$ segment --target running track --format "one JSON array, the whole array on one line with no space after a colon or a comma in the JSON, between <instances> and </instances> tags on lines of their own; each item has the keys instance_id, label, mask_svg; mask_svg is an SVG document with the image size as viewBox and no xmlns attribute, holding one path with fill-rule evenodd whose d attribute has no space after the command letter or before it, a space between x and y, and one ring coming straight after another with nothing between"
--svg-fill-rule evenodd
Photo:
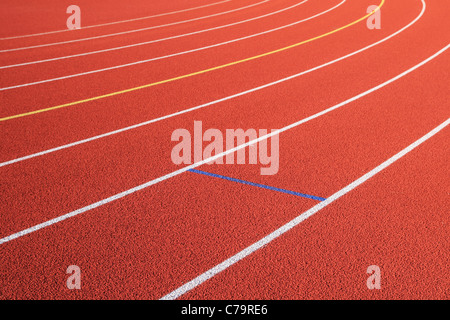
<instances>
[{"instance_id":1,"label":"running track","mask_svg":"<svg viewBox=\"0 0 450 320\"><path fill-rule=\"evenodd\" d=\"M6 0L1 3L0 56L0 188L0 299L378 299L449 299L449 128L449 82L450 3L445 0L306 0L155 1L133 0L133 7L119 1L113 6L104 1L77 1L82 11L82 30L64 32L68 2L39 1L25 7L17 1ZM192 132L194 120L203 121L203 128L279 129L280 163L277 175L260 176L260 165L209 165L207 160L189 166L172 164L170 154L175 143L169 140L174 129L185 128ZM382 29L368 31L366 9L372 4L381 5ZM82 273L82 290L67 290L67 266L78 265ZM366 267L377 264L381 269L381 290L368 290ZM215 156L221 157L271 137L266 136Z\"/></svg>"}]
</instances>

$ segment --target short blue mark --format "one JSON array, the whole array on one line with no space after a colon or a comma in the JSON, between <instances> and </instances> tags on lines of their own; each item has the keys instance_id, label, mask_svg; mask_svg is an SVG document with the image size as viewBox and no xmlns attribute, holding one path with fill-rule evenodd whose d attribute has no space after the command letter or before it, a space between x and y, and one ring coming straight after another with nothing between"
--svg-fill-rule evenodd
<instances>
[{"instance_id":1,"label":"short blue mark","mask_svg":"<svg viewBox=\"0 0 450 320\"><path fill-rule=\"evenodd\" d=\"M256 187L258 187L274 191L282 192L287 194L294 195L319 201L323 201L327 199L325 198L310 195L296 192L288 190L278 188L264 185L247 181L229 177L207 172L194 169L191 169L187 171L204 175L222 179L230 181L244 184Z\"/></svg>"}]
</instances>

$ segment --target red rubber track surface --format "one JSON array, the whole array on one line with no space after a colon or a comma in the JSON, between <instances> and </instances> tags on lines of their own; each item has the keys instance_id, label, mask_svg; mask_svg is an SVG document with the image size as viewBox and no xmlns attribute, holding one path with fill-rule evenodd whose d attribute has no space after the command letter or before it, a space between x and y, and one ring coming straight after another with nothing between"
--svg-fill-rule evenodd
<instances>
[{"instance_id":1,"label":"red rubber track surface","mask_svg":"<svg viewBox=\"0 0 450 320\"><path fill-rule=\"evenodd\" d=\"M188 172L24 236L0 244L0 299L159 299L252 244L317 204L317 201ZM449 299L449 278L448 127L413 151L282 236L180 297L191 299ZM279 129L358 95L404 72L448 45L450 25L448 0L427 0L425 13L417 22L393 38L349 58L291 80L220 103L97 140L0 167L0 239L91 204L180 169L171 160L172 132L181 127L193 132L193 120L202 121L204 129ZM281 134L279 172L272 176L260 176L260 165L202 165L198 169L221 175L327 198L449 119L449 52L445 52L421 67L380 90ZM307 44L236 65L128 93L0 122L0 162L15 159L210 102L296 74L353 52L385 38L414 20L422 10L421 0L401 1L387 0L381 9L382 29L369 31L364 21ZM364 16L371 0L351 0L323 15L288 28L222 46L129 67L0 92L0 117L7 117L148 84L221 65L281 48L335 30ZM88 56L0 70L0 88L83 72L198 48L258 33L310 17L338 5L341 0L311 0L292 9L261 19L184 38ZM294 0L272 0L253 7L212 18L125 35L47 47L0 53L0 66L103 49L177 35L249 19L300 3ZM3 1L0 6L1 38L64 29L68 3ZM215 14L260 2L256 0L233 1L157 18L76 31L0 41L0 50L82 38L164 24ZM83 24L91 25L202 6L215 1L132 1L132 5L118 1L113 6L105 1L79 1ZM66 286L68 265L78 265L82 272L82 290L69 290ZM381 269L381 290L368 290L366 267L377 264Z\"/></svg>"}]
</instances>

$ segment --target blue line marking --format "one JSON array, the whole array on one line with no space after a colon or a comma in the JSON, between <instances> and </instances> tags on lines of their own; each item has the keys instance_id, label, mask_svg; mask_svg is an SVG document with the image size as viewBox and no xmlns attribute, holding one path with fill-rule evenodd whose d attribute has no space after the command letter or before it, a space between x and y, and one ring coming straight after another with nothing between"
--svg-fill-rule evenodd
<instances>
[{"instance_id":1,"label":"blue line marking","mask_svg":"<svg viewBox=\"0 0 450 320\"><path fill-rule=\"evenodd\" d=\"M244 184L256 187L258 187L274 191L282 192L287 194L294 195L319 201L323 201L327 199L325 198L310 195L296 192L288 190L278 188L264 185L247 181L229 177L207 172L194 169L191 169L187 171L191 172L222 179L230 181Z\"/></svg>"}]
</instances>

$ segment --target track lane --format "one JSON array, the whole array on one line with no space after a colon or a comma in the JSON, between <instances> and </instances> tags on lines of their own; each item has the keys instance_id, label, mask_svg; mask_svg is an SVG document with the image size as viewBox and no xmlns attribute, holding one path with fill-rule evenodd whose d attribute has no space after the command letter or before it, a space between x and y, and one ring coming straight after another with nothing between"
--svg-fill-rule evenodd
<instances>
[{"instance_id":1,"label":"track lane","mask_svg":"<svg viewBox=\"0 0 450 320\"><path fill-rule=\"evenodd\" d=\"M144 16L116 21L109 22L100 24L88 25L83 25L83 29L95 28L104 26L108 25L112 25L124 23L141 20L145 20L157 17L170 15L188 11L196 10L196 9L213 6L219 4L231 1L232 0L222 0L217 2L206 4L200 6L182 9L170 12L155 14L148 16ZM23 38L33 37L40 36L57 33L68 32L71 30L67 29L62 29L60 30L55 30L44 32L37 33L12 36L0 38L0 40L9 40Z\"/></svg>"},{"instance_id":2,"label":"track lane","mask_svg":"<svg viewBox=\"0 0 450 320\"><path fill-rule=\"evenodd\" d=\"M4 65L18 63L26 61L46 59L69 55L78 54L90 51L97 51L115 47L130 45L137 43L161 39L169 38L187 33L191 33L228 24L235 23L250 17L255 17L263 13L269 13L279 8L284 5L280 0L272 0L264 4L264 8L252 8L210 19L190 23L183 25L176 25L169 27L154 29L147 32L139 32L121 36L112 37L81 43L76 43L59 46L45 47L29 50L10 52L7 54L0 54L0 64Z\"/></svg>"},{"instance_id":3,"label":"track lane","mask_svg":"<svg viewBox=\"0 0 450 320\"><path fill-rule=\"evenodd\" d=\"M148 216L148 212L151 212L152 208L151 206L148 211L144 209L139 216L132 225L125 224L121 224L116 220L111 222L111 215L120 219L120 213L115 215L110 211L107 210L100 221L104 223L110 222L105 229L96 229L90 232L88 226L92 226L92 220L84 223L85 219L81 219L81 225L77 223L71 224L67 230L64 229L60 234L66 241L61 242L52 248L48 246L45 242L39 242L33 243L29 240L26 240L26 246L20 239L16 246L10 247L13 252L20 252L24 258L22 261L7 261L5 265L13 267L7 271L15 270L9 273L4 279L8 279L13 283L21 284L21 273L26 274L32 270L38 270L38 275L31 280L30 288L37 290L33 293L24 288L20 289L22 290L14 295L19 296L26 296L45 297L47 293L43 293L42 282L45 288L49 288L52 293L59 292L60 296L68 293L64 291L65 278L62 276L65 267L82 254L90 258L85 260L87 268L88 279L93 279L85 296L93 296L96 294L114 297L136 297L136 293L131 288L139 288L149 292L149 287L153 289L152 294L156 294L164 289L172 285L177 281L182 281L194 273L198 273L197 267L201 265L196 259L198 256L200 260L204 252L186 251L186 255L176 256L179 264L174 263L170 260L163 260L168 258L167 252L169 252L172 247L173 253L180 253L178 245L170 241L168 246L165 242L159 244L159 247L164 247L167 251L160 253L163 259L162 263L151 261L152 268L150 272L148 270L151 253L143 254L143 247L138 245L130 249L129 242L121 243L121 239L127 239L130 235L129 230L135 230L137 236L145 234L145 229L136 230L137 225L143 221L139 218L144 215ZM95 246L84 245L90 241L94 244L94 238L99 243L104 243L103 248L108 248L112 243L107 241L117 237L117 233L121 234L120 239L114 242L112 247L116 250L91 249ZM138 272L130 274L130 266L124 262L123 269L117 268L117 265L113 267L114 263L120 261L122 257L125 261L140 261L133 266L137 266L137 270L142 270L143 274ZM38 261L41 259L25 253L28 252L45 252L50 257L56 257L56 263ZM193 248L200 243L204 243L203 239L193 239L190 235L186 235L181 239L185 239L192 244L186 248ZM441 97L443 103L447 100L441 95L435 93L442 93L441 86L435 87L433 85L433 90L429 91L430 97ZM211 246L215 252L218 244L230 242L230 238L235 240L239 230L227 238L215 243ZM176 266L180 266L165 274L155 274L156 270L160 270L167 265ZM143 198L131 199L131 208L135 205L139 206L143 203L147 203L144 196ZM206 265L213 263L213 259L219 260L217 256L209 255L201 261ZM430 72L427 65L427 70L432 76L432 80L437 73L444 70L440 64L433 65L437 72ZM53 243L54 233L55 232L43 231L48 234L46 240ZM108 252L115 257L107 261L100 258L104 256L105 252ZM172 190L183 190L188 182L185 182L180 185L172 187ZM121 204L122 212L135 212L126 205L128 204ZM194 266L190 263L186 263L186 256L195 261L198 263ZM101 239L99 235L95 236L94 233L99 233L104 236L109 231L109 236L105 239ZM172 277L175 273L181 270L189 270L178 276ZM249 117L246 116L241 119L242 123L246 124ZM122 230L129 231L127 232L119 231L117 225L125 226ZM154 226L154 220L147 222L146 226ZM412 37L406 37L402 43L406 43L412 39ZM430 113L428 109L428 117L439 116L434 113ZM400 134L395 134L395 137L401 136L400 128L394 128ZM220 220L215 220L222 223L224 214L219 214ZM388 97L396 97L393 92L389 92ZM363 120L366 115L365 113L358 113ZM79 230L87 230L87 233L79 234ZM411 109L403 110L407 116ZM204 222L201 218L194 221L200 223ZM123 221L130 218L125 213ZM256 235L249 234L247 240L248 240ZM211 233L211 237L223 233ZM192 193L188 193L190 201L192 199ZM366 71L373 76L373 70ZM292 212L289 206L285 212ZM418 54L421 55L425 53L429 48ZM418 92L417 88L413 88L413 92ZM242 215L242 210L238 210L238 214ZM7 295L13 294L7 289ZM408 47L404 46L403 50L407 51ZM266 209L271 207L268 205L263 207ZM423 77L417 77L418 82ZM390 110L390 104L385 108ZM214 229L213 231L217 232L222 230ZM423 90L427 92L424 87L419 87ZM70 234L65 237L66 231ZM37 288L40 282L41 289ZM92 261L97 261L93 266ZM100 287L94 288L99 283ZM223 125L229 126L229 122ZM251 190L251 196L255 192ZM189 182L193 181L190 176ZM165 203L160 201L154 201L160 203ZM235 192L235 185L232 190ZM170 238L159 238L162 239L172 239ZM372 61L372 59L367 59L367 61ZM231 114L236 114L231 110ZM209 190L205 187L205 192ZM166 190L162 188L162 193ZM272 214L269 219L273 219ZM75 238L70 236L75 234ZM147 246L149 242L144 242ZM199 225L193 224L198 228ZM43 240L42 235L39 239ZM411 129L414 130L414 125ZM422 130L418 127L417 130ZM270 211L271 214L275 211ZM119 253L116 252L119 248ZM249 104L242 104L244 106ZM277 204L279 206L278 198ZM158 247L156 244L154 248Z\"/></svg>"},{"instance_id":4,"label":"track lane","mask_svg":"<svg viewBox=\"0 0 450 320\"><path fill-rule=\"evenodd\" d=\"M167 150L172 150L170 141L164 142L164 136L173 129L183 127L182 123L189 124L192 118L189 114L189 117L182 117L179 121L156 126L153 131L138 130L127 136L126 144L107 144L102 146L98 141L86 147L92 148L95 152L82 151L83 157L78 160L78 156L67 156L69 150L59 153L45 159L38 159L28 162L25 172L34 172L33 166L41 167L44 160L49 169L56 169L53 174L43 176L45 183L39 178L41 169L33 173L34 178L32 184L20 183L19 180L28 177L16 175L24 169L18 171L14 165L6 168L4 179L15 188L5 188L10 192L24 194L36 194L32 199L44 202L40 203L34 202L33 206L50 209L51 211L41 212L34 217L40 220L39 216L43 214L47 217L59 212L69 211L70 206L78 207L76 203L95 202L83 200L78 196L71 198L70 193L88 190L87 198L94 199L99 197L98 192L103 193L97 186L101 185L117 188L112 185L118 184L139 185L139 180L149 180L149 174L156 175L173 166L168 158L169 163L161 162L161 158L168 157ZM268 118L260 118L242 117L242 113L231 113L226 117L228 126L233 118L238 123L247 118L251 121L264 121ZM146 148L144 141L160 141L158 149ZM14 203L18 204L18 209L30 200L14 198ZM56 163L62 162L68 163L62 172ZM77 172L76 179L68 179L70 172ZM93 172L102 170L102 176L92 176ZM68 200L52 202L62 195ZM37 196L41 191L51 196L41 197ZM313 110L303 110L304 115L311 114ZM258 123L252 123L252 127L265 127ZM18 188L27 188L28 191L17 192ZM70 158L75 161L69 162L63 161L64 158ZM134 175L130 176L130 164L133 168ZM248 105L247 100L243 98L242 105ZM76 154L83 149L69 151ZM76 183L82 183L84 186L74 187ZM14 217L20 220L23 215L19 214ZM117 192L102 190L107 193L116 193ZM116 142L124 141L123 137L119 140L115 139ZM318 112L323 106L316 106ZM144 166L139 168L135 164L141 164ZM127 189L123 185L117 189ZM132 136L136 142L132 144ZM140 152L136 153L136 145ZM138 180L130 180L131 176ZM103 183L98 179L106 179ZM120 181L114 180L121 176ZM380 69L374 65L374 70ZM91 188L86 188L88 182ZM280 121L274 117L273 121ZM16 221L15 226L21 224ZM98 150L103 150L99 155ZM54 165L50 161L56 161ZM136 168L141 172L135 172ZM7 223L3 227L8 228ZM270 104L265 107L271 108ZM105 163L106 158L109 162ZM18 164L23 168L22 164Z\"/></svg>"},{"instance_id":5,"label":"track lane","mask_svg":"<svg viewBox=\"0 0 450 320\"><path fill-rule=\"evenodd\" d=\"M7 270L16 270L6 274L7 279L13 283L18 280L18 275L31 269L38 270L36 278L31 279L30 287L37 291L21 292L29 297L45 298L49 294L63 298L73 294L64 289L63 277L55 274L69 261L79 261L88 275L88 290L82 290L83 298L99 295L106 297L119 297L154 298L164 286L169 287L175 282L186 278L195 272L191 261L195 262L195 267L211 264L213 260L231 248L236 249L244 245L241 241L246 241L257 236L253 232L254 222L261 223L267 228L267 221L256 215L250 223L246 215L244 221L251 226L249 230L243 225L231 220L231 225L243 227L236 230L223 220L243 216L243 208L233 208L238 212L222 214L217 208L231 208L220 202L213 205L212 210L221 223L216 223L216 219L203 220L202 212L194 218L190 213L186 217L191 222L186 229L177 227L178 232L190 232L199 227L208 232L205 237L197 238L193 234L185 235L177 233L174 237L179 241L165 241L172 238L159 234L156 238L164 243L150 247L157 251L148 252L149 238L152 245L155 237L152 233L143 235L155 227L155 216L148 213L153 211L155 207L146 207L145 204L167 204L164 200L153 199L149 203L146 199L168 195L176 208L186 208L183 199L193 202L192 193L189 189L195 176L184 179L184 175L168 181L172 183L180 179L183 186L172 186L171 190L185 190L185 192L167 193L148 189L114 204L119 207L113 211L109 208L112 204L96 209L96 214L86 216L82 219L77 217L68 221L67 229L60 224L60 245L49 247L45 241L31 241L38 233L31 234L29 238L22 238L7 244L7 248L21 251L44 252L53 259L38 262L32 257L22 264L15 261L6 261L6 265L15 267ZM280 199L277 198L275 211L266 211L270 206L264 201L264 215L272 227L273 220L288 218L283 213L292 213L289 202L284 202L286 210L280 210ZM376 109L378 104L374 102L363 111L356 102L351 111L361 118L365 118L366 112L371 106ZM371 141L384 146L388 144L390 148L397 148L398 141L392 143L393 139L377 139ZM197 194L208 199L212 190L208 182L202 182L200 186L205 187L205 191ZM167 219L183 219L183 210L174 210L179 214L161 215ZM387 135L401 136L402 129L393 126ZM41 238L51 239L55 234L46 229L41 231ZM258 201L249 208L255 208L263 198L252 196L258 191L252 190L251 199ZM177 267L167 272L156 274L157 270L164 270L167 264ZM351 128L351 123L343 116L337 121ZM151 220L150 224L153 228L146 227L142 220L144 216ZM115 257L111 260L97 259L109 253ZM171 204L157 210L160 214L166 210L172 210ZM236 188L243 188L232 184L224 187L232 189L236 197ZM211 237L211 248L204 245L205 238ZM131 288L146 288L141 295ZM404 105L402 111L408 116L409 106ZM410 87L412 81L403 81L403 87ZM218 245L225 245L223 252L216 250ZM396 118L398 114L390 109L392 114L387 117ZM228 227L227 232L215 229L218 227ZM338 134L346 131L339 130L325 134ZM362 128L372 134L370 125ZM295 144L298 135L291 131ZM229 204L232 199L226 197L222 200ZM442 70L439 63L435 63L434 68ZM110 250L112 243L117 243L114 251ZM101 224L96 222L98 218L105 219ZM122 240L132 237L132 243ZM97 246L89 245L85 241L96 243ZM132 266L127 263L131 260L136 261ZM123 214L111 215L118 210ZM111 224L112 217L119 220ZM12 294L6 286L5 293ZM389 90L384 90L384 94L390 95ZM378 128L378 123L372 123L373 127ZM279 194L275 194L268 199L276 198ZM241 195L238 199L250 199ZM149 259L150 256L155 257L155 253L158 259ZM418 131L423 130L427 125L423 125ZM133 217L124 213L125 212L133 213ZM98 251L91 250L95 247L102 250ZM263 231L257 227L257 234ZM47 285L42 289L43 280ZM166 251L161 255L161 247ZM193 232L201 236L202 232ZM143 272L131 272L137 269ZM227 194L222 188L222 195ZM168 225L163 225L166 232ZM248 230L244 235L241 230ZM404 88L397 88L394 90L404 90ZM224 237L217 238L218 233ZM358 145L357 140L351 143ZM329 119L335 123L337 119ZM279 213L274 217L273 212ZM135 239L142 239L141 243ZM199 204L196 200L194 206ZM85 231L80 235L80 230ZM230 242L230 237L235 240ZM39 282L41 287L36 287ZM371 110L375 113L379 110ZM168 223L172 227L174 223ZM187 247L184 241L188 241ZM118 224L122 227L117 229Z\"/></svg>"},{"instance_id":6,"label":"track lane","mask_svg":"<svg viewBox=\"0 0 450 320\"><path fill-rule=\"evenodd\" d=\"M24 152L41 151L47 149L52 146L56 146L66 141L77 141L77 136L81 138L85 134L87 126L83 125L84 120L92 123L94 119L85 117L79 114L77 110L71 110L69 117L65 117L60 120L54 118L50 126L41 127L41 126L37 127L33 126L33 121L28 122L22 127L15 126L13 122L3 124L5 129L6 136L3 144L9 149L9 154L4 153L4 160L10 160L18 156L27 154ZM158 91L158 95L162 95L161 98L164 99L165 94L169 98L172 92L188 92L188 90L206 92L217 93L216 98L223 98L222 88L216 86L215 82L230 76L226 74L219 74L215 81L203 81L202 84L211 84L207 87L200 88L184 89L188 85L185 83L179 87L178 86L172 91L165 92L163 91ZM261 78L267 81L263 83L268 83L271 77L275 81L268 71L271 69L264 69L261 65L257 65L246 71L249 74L254 74L257 79ZM86 132L92 134L99 131L101 132L101 126L107 124L109 116L103 116L104 112L103 110L99 110L98 122L93 126L91 127L89 132ZM273 66L279 66L285 73L285 75L292 75L292 66L288 64L283 64L283 61L294 61L295 57L295 53L291 54L292 60L288 57ZM333 74L334 70L331 70L322 74L317 78L315 78L318 86L316 91L320 94L321 82L328 77L327 74ZM235 84L241 88L249 85L244 83L254 79L245 78ZM189 100L191 97L187 95L180 95L179 98L187 98L188 100L183 99L179 104L189 106ZM72 131L67 131L58 126L66 126L70 120L74 120L71 125ZM52 141L46 139L34 138L38 135L47 135L52 136ZM273 90L269 90L269 92L274 92L274 96L277 97L280 95L277 88ZM252 94L249 99L243 99L252 105L253 103L251 99L255 99L254 95ZM262 99L264 99L271 95L263 92L267 89L262 90ZM295 101L290 101L288 96L286 97L287 101L286 103L290 105L295 105ZM159 110L159 115L163 115L167 114L168 110L161 109L163 110ZM330 103L334 103L340 100L336 99L332 99L327 102ZM121 116L125 117L130 113L124 109L123 115ZM358 90L352 90L347 93L349 94L356 94ZM301 93L298 88L293 87L292 91L297 91L300 95ZM303 90L307 96L309 88L305 87ZM345 99L346 93L343 92L340 98ZM231 100L227 104L233 105L235 101ZM336 48L335 43L331 44L330 48ZM326 52L330 52L331 55L334 55L332 50L326 50ZM266 102L262 101L263 105L267 105L271 102ZM108 132L107 127L103 127L104 132ZM34 128L43 133L37 134ZM54 130L59 134L50 134ZM12 139L10 143L7 142L9 137ZM46 133L41 130L47 130L51 130ZM215 106L210 106L215 110L217 110ZM140 118L136 118L136 122L137 124ZM395 38L387 41L395 41ZM345 46L345 50L347 50L349 46ZM310 65L307 67L314 67L314 65ZM339 39L334 40L339 43ZM315 60L311 63L317 63ZM263 63L263 65L268 65L267 63ZM372 80L368 79L370 84ZM300 117L305 114L299 114ZM22 137L19 144L19 138ZM417 12L413 13L418 17L417 16ZM303 63L306 61L301 61L299 62ZM109 104L107 108L111 108ZM27 127L27 130L22 130ZM300 83L304 83L302 80ZM204 101L202 102L207 102L208 100ZM323 103L327 103L324 100ZM351 62L350 65L350 70L351 68Z\"/></svg>"},{"instance_id":7,"label":"track lane","mask_svg":"<svg viewBox=\"0 0 450 320\"><path fill-rule=\"evenodd\" d=\"M51 31L57 29L64 29L67 17L66 8L73 3L66 0L55 2L50 0L44 1L36 1L32 2L23 0L6 0L1 3L0 17L2 22L8 21L10 23L2 23L0 37L7 37L17 35L18 30L24 33L35 33L38 25L38 32ZM142 17L143 12L150 14L176 11L212 3L212 1L204 0L180 0L176 2L170 2L154 1L150 3L144 0L139 0L133 1L133 7L126 3L116 3L112 7L110 1L101 0L94 2L87 0L81 0L76 3L83 9L83 16L82 25L88 25L106 23L113 21L123 20L125 18L133 18ZM124 12L127 12L127 17L124 17Z\"/></svg>"},{"instance_id":8,"label":"track lane","mask_svg":"<svg viewBox=\"0 0 450 320\"><path fill-rule=\"evenodd\" d=\"M103 53L99 56L87 56L79 57L75 60L62 60L52 61L47 65L28 65L19 69L2 70L5 77L0 83L2 91L19 87L40 84L40 81L47 82L58 81L77 76L85 76L94 73L124 68L135 65L140 65L150 68L149 63L163 59L176 57L180 55L215 48L251 38L265 35L274 32L279 32L285 28L293 27L297 24L313 19L325 14L342 5L346 1L341 1L336 5L330 8L325 7L320 13L304 18L298 18L292 22L280 25L278 21L279 16L272 21L264 20L255 25L246 25L245 30L238 24L229 29L223 30L210 34L206 37L182 39L178 38L170 39L172 43L162 46L158 41L151 43L151 47L139 48L135 47L127 48L132 50ZM303 0L287 8L292 9L307 2ZM77 69L76 73L68 74L66 70L72 70ZM11 86L8 84L17 84L23 82L17 86ZM261 24L267 25L261 30ZM281 16L285 20L289 21L287 17ZM282 13L278 10L271 13ZM300 17L308 15L299 14ZM148 51L152 52L150 57ZM233 34L232 39L229 33ZM79 68L80 64L83 68Z\"/></svg>"},{"instance_id":9,"label":"track lane","mask_svg":"<svg viewBox=\"0 0 450 320\"><path fill-rule=\"evenodd\" d=\"M2 54L14 52L24 51L57 46L62 46L68 44L75 44L82 45L86 42L96 41L100 39L108 39L112 37L126 37L130 35L138 36L144 32L148 32L156 29L165 28L176 26L181 26L192 23L201 24L203 20L214 19L221 16L251 9L261 5L268 4L270 0L259 0L256 2L253 0L246 0L239 3L235 2L224 3L222 8L210 7L203 9L206 14L202 15L199 11L194 14L189 13L193 17L186 17L182 21L180 16L177 17L165 18L166 22L162 23L154 22L149 26L150 23L141 21L135 22L131 25L126 27L116 25L104 27L103 30L83 29L79 29L74 32L62 35L49 35L45 38L55 38L54 42L44 41L41 39L19 39L23 42L28 44L16 47L9 43L5 44L1 43L3 45L0 51ZM67 35L76 35L76 37L67 40ZM186 12L182 15L189 15Z\"/></svg>"},{"instance_id":10,"label":"track lane","mask_svg":"<svg viewBox=\"0 0 450 320\"><path fill-rule=\"evenodd\" d=\"M286 25L274 17L269 17L263 20L251 21L247 26L237 25L229 29L218 30L185 38L174 39L160 43L153 43L144 47L134 47L124 51L108 52L99 56L92 56L80 57L75 60L57 61L44 65L32 65L17 69L4 69L5 78L1 82L2 88L33 82L29 80L41 80L93 70L154 58L162 57L179 52L194 50L199 48L208 47L212 48L186 54L193 57L186 60L193 68L202 65L197 61L204 55L216 54L221 57L221 51L225 50L229 52L233 50L223 48L235 44L234 49L241 50L246 47L245 43L265 38L270 39L287 31L293 32L302 25L322 18L329 12L306 21L309 17L315 16L343 1L332 0L320 6L318 11L313 5L305 9L307 2L292 12L284 12L280 15L292 23L299 21L306 20L296 25L278 30L273 30ZM150 62L119 69L115 71L123 71L123 77L133 71L130 67L147 71L146 79L156 79L152 75L158 67L160 60ZM236 52L231 56L246 58L245 53ZM230 60L226 59L217 60L216 64L209 64L211 67ZM232 40L245 37L250 38L232 43L225 43ZM175 56L167 59L172 60L172 65L181 56ZM303 37L317 35L317 33L310 32ZM223 46L213 46L216 44L225 42ZM273 45L269 44L269 48L278 48ZM285 41L280 44L290 44ZM327 29L323 27L317 31ZM191 55L196 52L199 55ZM248 54L252 54L251 49ZM255 37L248 36L255 35Z\"/></svg>"},{"instance_id":11,"label":"track lane","mask_svg":"<svg viewBox=\"0 0 450 320\"><path fill-rule=\"evenodd\" d=\"M280 199L263 192L255 199L255 188L240 188L239 194L225 183L218 186L214 181L206 181L197 175L185 175L180 179L173 179L149 193L129 197L120 204L122 214L116 217L116 207L100 207L90 219L84 217L72 219L62 228L43 230L36 239L33 235L2 245L1 265L0 270L3 298L17 298L22 297L44 299L50 296L54 298L147 298L156 299L166 292L168 285L175 286L187 276L195 276L200 265L204 267L211 266L226 253L231 253L232 249L216 250L230 242L243 247L247 241L254 241L258 230L268 230L288 217L300 205L306 209L316 201L286 195L282 195L283 202L290 202L285 212L274 218L272 213L278 206ZM65 270L69 264L78 264L83 270L83 290L68 291L65 287ZM222 198L213 206L197 210L192 207L192 203L207 204L217 190L221 190ZM241 207L249 205L258 210L259 222L251 222L255 213L238 209L229 204L233 202ZM28 274L34 270L28 286L21 286L23 274ZM244 227L256 232L243 237L239 229ZM169 189L177 190L182 188L183 192L165 192ZM193 258L197 261L192 264L187 261ZM191 231L196 231L197 236L192 237ZM37 255L44 255L46 259L42 260ZM181 279L180 270L185 270ZM54 239L58 233L58 242Z\"/></svg>"},{"instance_id":12,"label":"track lane","mask_svg":"<svg viewBox=\"0 0 450 320\"><path fill-rule=\"evenodd\" d=\"M208 69L218 67L219 57L222 63L231 63L240 62L238 66L244 68L253 61L242 61L257 54L266 54L270 50L277 50L284 45L293 45L289 37L296 39L313 39L321 34L318 28L321 24L314 19L307 22L307 31L301 30L301 35L297 35L298 30L289 30L288 34L284 33L282 37L275 38L272 36L249 40L244 47L237 43L206 52L198 52L184 56L176 57L177 64L175 69L173 61L166 60L160 61L156 64L157 68L150 74L144 69L137 66L129 67L126 71L132 79L140 82L134 82L133 85L148 85L164 79L172 79L181 75L189 75L192 70L212 70L205 72L214 77L220 70ZM104 76L100 74L90 76L90 85L86 86L86 81L79 81L85 79L69 79L63 83L54 82L35 87L28 87L23 90L8 90L2 94L5 101L4 113L13 105L17 113L25 102L31 98L33 105L37 105L42 98L42 104L57 106L63 101L67 101L67 87L77 87L69 92L73 96L72 101L89 97L97 97L101 94L120 92L125 88L130 88L130 79L123 74L124 70L119 69L108 72L108 79L115 80L106 82ZM338 17L334 19L329 17L333 27L320 26L324 32L335 32L327 37L332 37L342 32L339 28L343 26ZM51 91L51 96L39 94L40 90ZM102 85L102 91L98 92L96 84L97 80ZM126 96L137 96L141 92L133 92ZM348 17L349 22L356 21L354 17ZM274 59L278 59L279 53L273 53ZM221 65L231 69L236 70L234 66ZM285 51L290 51L298 48L290 48ZM181 83L186 83L186 79L182 79ZM200 75L196 75L194 80L198 79ZM154 90L139 90L150 92ZM304 32L310 33L305 37ZM261 56L255 60L262 60ZM354 15L360 14L357 10ZM105 101L92 101L96 103ZM333 14L339 14L334 10Z\"/></svg>"},{"instance_id":13,"label":"track lane","mask_svg":"<svg viewBox=\"0 0 450 320\"><path fill-rule=\"evenodd\" d=\"M89 51L106 49L119 46L130 45L148 40L155 40L173 37L179 35L198 31L223 25L234 23L251 17L255 17L264 13L270 13L287 4L281 0L271 0L263 4L243 10L204 20L196 21L186 24L182 24L140 32L132 33L121 36L117 36L78 43L70 43L65 45L37 48L32 50L14 51L7 54L0 54L0 64L4 65L23 62L31 60L30 53L32 55L33 60L39 59L54 58L61 56L77 54ZM289 0L290 4L294 0Z\"/></svg>"},{"instance_id":14,"label":"track lane","mask_svg":"<svg viewBox=\"0 0 450 320\"><path fill-rule=\"evenodd\" d=\"M14 68L24 66L57 61L68 59L72 59L77 57L81 57L108 52L110 52L147 45L154 43L159 43L165 41L191 36L225 28L227 28L272 16L292 9L307 2L309 0L297 1L292 5L267 13L235 22L200 30L174 35L169 37L134 43L127 45L112 47L100 50L84 52L76 54L71 54L64 56L60 56L52 58L48 58L40 60L36 60L0 66L0 69Z\"/></svg>"},{"instance_id":15,"label":"track lane","mask_svg":"<svg viewBox=\"0 0 450 320\"><path fill-rule=\"evenodd\" d=\"M182 297L182 299L397 299L419 299L448 300L449 294L446 284L449 280L447 271L449 242L447 189L449 185L445 175L440 174L449 170L446 143L450 137L448 127L401 159L354 190L270 244ZM365 285L369 276L366 272L369 265L378 265L381 269L381 290L369 290Z\"/></svg>"}]
</instances>

